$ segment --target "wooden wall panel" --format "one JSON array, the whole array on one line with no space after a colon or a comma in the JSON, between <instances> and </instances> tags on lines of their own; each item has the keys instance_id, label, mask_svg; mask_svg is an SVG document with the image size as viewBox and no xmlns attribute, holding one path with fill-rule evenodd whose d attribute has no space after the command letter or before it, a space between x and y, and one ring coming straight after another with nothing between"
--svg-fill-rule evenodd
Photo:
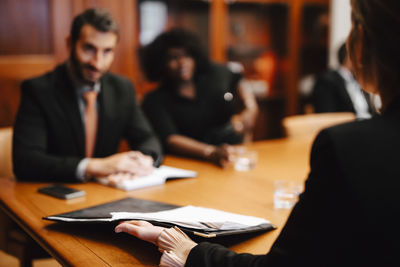
<instances>
[{"instance_id":1,"label":"wooden wall panel","mask_svg":"<svg viewBox=\"0 0 400 267\"><path fill-rule=\"evenodd\" d=\"M42 54L48 54L52 53L52 34L50 24L49 0L26 0L22 1L8 0L0 0L0 55Z\"/></svg>"},{"instance_id":2,"label":"wooden wall panel","mask_svg":"<svg viewBox=\"0 0 400 267\"><path fill-rule=\"evenodd\" d=\"M288 31L289 32L288 36L290 36L289 45L289 59L288 64L289 69L287 82L286 97L286 115L293 115L298 113L298 91L299 71L299 58L300 36L300 22L302 18L302 5L304 0L291 2L290 9L290 23Z\"/></svg>"},{"instance_id":3,"label":"wooden wall panel","mask_svg":"<svg viewBox=\"0 0 400 267\"><path fill-rule=\"evenodd\" d=\"M210 35L210 39L211 59L212 59L218 62L226 62L226 52L225 54L227 35L226 33L228 9L223 0L215 0L211 2L210 13L211 21L209 27Z\"/></svg>"},{"instance_id":4,"label":"wooden wall panel","mask_svg":"<svg viewBox=\"0 0 400 267\"><path fill-rule=\"evenodd\" d=\"M52 55L54 58L55 64L59 64L67 59L68 55L67 44L66 39L69 34L71 24L74 14L73 4L77 1L69 0L50 0L51 12L51 28L54 36L53 40L54 52Z\"/></svg>"}]
</instances>

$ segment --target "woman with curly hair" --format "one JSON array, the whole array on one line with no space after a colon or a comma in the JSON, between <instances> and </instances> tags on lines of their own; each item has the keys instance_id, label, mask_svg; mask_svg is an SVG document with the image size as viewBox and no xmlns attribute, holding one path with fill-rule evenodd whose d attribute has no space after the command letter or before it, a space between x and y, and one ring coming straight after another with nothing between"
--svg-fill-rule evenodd
<instances>
[{"instance_id":1,"label":"woman with curly hair","mask_svg":"<svg viewBox=\"0 0 400 267\"><path fill-rule=\"evenodd\" d=\"M199 39L192 33L183 29L175 28L160 35L150 44L140 50L140 56L142 68L148 79L159 83L159 87L145 96L142 107L163 144L166 152L207 160L223 167L228 163L233 151L232 144L239 144L250 139L258 110L256 100L252 93L241 85L241 74L230 71L227 67L209 61L202 48Z\"/></svg>"}]
</instances>

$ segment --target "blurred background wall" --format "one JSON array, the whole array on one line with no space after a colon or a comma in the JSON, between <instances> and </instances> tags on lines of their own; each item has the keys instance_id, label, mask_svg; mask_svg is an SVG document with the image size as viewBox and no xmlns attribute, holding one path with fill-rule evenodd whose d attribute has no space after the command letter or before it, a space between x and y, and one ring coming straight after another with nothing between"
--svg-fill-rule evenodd
<instances>
[{"instance_id":1,"label":"blurred background wall","mask_svg":"<svg viewBox=\"0 0 400 267\"><path fill-rule=\"evenodd\" d=\"M146 81L141 72L136 59L137 47L149 41L161 31L176 26L184 27L197 33L201 38L211 58L223 64L234 61L242 64L247 83L257 95L260 111L255 136L256 140L282 137L281 120L286 116L305 112L305 98L300 89L301 82L326 70L334 61L333 56L338 44L345 37L344 23L349 15L349 0L195 0L4 0L0 0L0 127L12 125L14 120L20 97L19 87L21 80L41 74L67 59L66 39L73 17L87 8L98 6L108 8L119 22L121 29L121 37L112 71L126 76L134 83L139 99L156 85ZM336 23L341 30L335 30Z\"/></svg>"}]
</instances>

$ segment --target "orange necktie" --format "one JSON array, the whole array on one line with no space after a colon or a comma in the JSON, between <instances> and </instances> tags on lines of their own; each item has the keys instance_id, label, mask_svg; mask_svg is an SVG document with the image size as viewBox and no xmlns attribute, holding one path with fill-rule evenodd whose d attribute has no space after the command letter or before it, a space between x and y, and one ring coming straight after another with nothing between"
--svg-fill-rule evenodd
<instances>
[{"instance_id":1,"label":"orange necktie","mask_svg":"<svg viewBox=\"0 0 400 267\"><path fill-rule=\"evenodd\" d=\"M96 106L97 92L93 91L90 91L83 94L83 98L86 102L85 115L85 151L86 157L90 157L93 155L96 138L97 131L98 117L97 110Z\"/></svg>"}]
</instances>

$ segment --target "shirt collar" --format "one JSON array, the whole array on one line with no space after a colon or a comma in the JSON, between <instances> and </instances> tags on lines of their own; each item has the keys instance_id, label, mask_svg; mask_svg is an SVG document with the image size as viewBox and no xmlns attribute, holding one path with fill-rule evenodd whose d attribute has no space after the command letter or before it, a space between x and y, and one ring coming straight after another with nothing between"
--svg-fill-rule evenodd
<instances>
[{"instance_id":1,"label":"shirt collar","mask_svg":"<svg viewBox=\"0 0 400 267\"><path fill-rule=\"evenodd\" d=\"M354 77L350 70L345 67L341 66L342 67L339 67L338 71L341 76L346 80L344 81L350 82L354 81Z\"/></svg>"}]
</instances>

